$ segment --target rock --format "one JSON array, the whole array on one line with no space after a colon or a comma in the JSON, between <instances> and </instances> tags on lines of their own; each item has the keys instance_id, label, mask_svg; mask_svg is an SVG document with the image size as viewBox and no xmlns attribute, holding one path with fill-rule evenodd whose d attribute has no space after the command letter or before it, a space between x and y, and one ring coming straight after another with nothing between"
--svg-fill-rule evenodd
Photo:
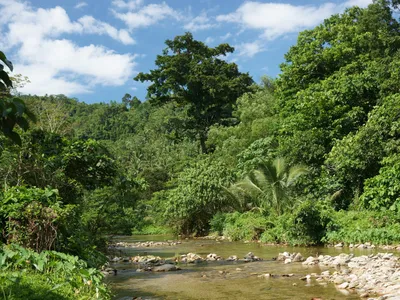
<instances>
[{"instance_id":1,"label":"rock","mask_svg":"<svg viewBox=\"0 0 400 300\"><path fill-rule=\"evenodd\" d=\"M283 261L288 257L283 254L283 253L279 253L277 257L276 258L277 261Z\"/></svg>"},{"instance_id":2,"label":"rock","mask_svg":"<svg viewBox=\"0 0 400 300\"><path fill-rule=\"evenodd\" d=\"M302 255L300 254L302 253L298 253L294 256L293 261L296 262L300 262L304 261L304 259Z\"/></svg>"},{"instance_id":3,"label":"rock","mask_svg":"<svg viewBox=\"0 0 400 300\"><path fill-rule=\"evenodd\" d=\"M161 257L150 255L147 255L143 256L136 256L131 258L131 261L135 263L150 264L154 265L155 264L159 264L163 263L163 259L162 261Z\"/></svg>"},{"instance_id":4,"label":"rock","mask_svg":"<svg viewBox=\"0 0 400 300\"><path fill-rule=\"evenodd\" d=\"M342 284L338 285L338 288L341 289L346 289L349 285L349 283L347 282L343 282Z\"/></svg>"},{"instance_id":5,"label":"rock","mask_svg":"<svg viewBox=\"0 0 400 300\"><path fill-rule=\"evenodd\" d=\"M230 256L225 260L230 261L237 261L238 259L238 257L236 255L232 255Z\"/></svg>"},{"instance_id":6,"label":"rock","mask_svg":"<svg viewBox=\"0 0 400 300\"><path fill-rule=\"evenodd\" d=\"M153 268L152 271L155 272L163 272L176 271L181 269L172 264L163 264L165 265L158 266Z\"/></svg>"},{"instance_id":7,"label":"rock","mask_svg":"<svg viewBox=\"0 0 400 300\"><path fill-rule=\"evenodd\" d=\"M288 264L292 263L292 259L288 258L286 260L285 258L284 264Z\"/></svg>"},{"instance_id":8,"label":"rock","mask_svg":"<svg viewBox=\"0 0 400 300\"><path fill-rule=\"evenodd\" d=\"M255 255L251 252L247 253L244 257L244 262L249 262L258 261L262 260L262 259L256 256L253 256Z\"/></svg>"},{"instance_id":9,"label":"rock","mask_svg":"<svg viewBox=\"0 0 400 300\"><path fill-rule=\"evenodd\" d=\"M200 256L196 254L192 253L187 253L189 254L183 255L181 257L181 261L187 263L198 263L204 261L204 259Z\"/></svg>"},{"instance_id":10,"label":"rock","mask_svg":"<svg viewBox=\"0 0 400 300\"><path fill-rule=\"evenodd\" d=\"M345 282L345 279L341 276L339 276L335 278L333 282L337 285L339 285Z\"/></svg>"},{"instance_id":11,"label":"rock","mask_svg":"<svg viewBox=\"0 0 400 300\"><path fill-rule=\"evenodd\" d=\"M334 246L336 248L341 248L345 245L343 243L339 243Z\"/></svg>"},{"instance_id":12,"label":"rock","mask_svg":"<svg viewBox=\"0 0 400 300\"><path fill-rule=\"evenodd\" d=\"M210 254L208 254L206 258L207 261L214 261L221 260L222 258L216 254L212 253Z\"/></svg>"},{"instance_id":13,"label":"rock","mask_svg":"<svg viewBox=\"0 0 400 300\"><path fill-rule=\"evenodd\" d=\"M330 275L330 271L328 270L326 271L321 272L321 276L324 276L325 277Z\"/></svg>"},{"instance_id":14,"label":"rock","mask_svg":"<svg viewBox=\"0 0 400 300\"><path fill-rule=\"evenodd\" d=\"M315 265L319 263L319 259L311 256L309 257L301 264L306 265Z\"/></svg>"}]
</instances>

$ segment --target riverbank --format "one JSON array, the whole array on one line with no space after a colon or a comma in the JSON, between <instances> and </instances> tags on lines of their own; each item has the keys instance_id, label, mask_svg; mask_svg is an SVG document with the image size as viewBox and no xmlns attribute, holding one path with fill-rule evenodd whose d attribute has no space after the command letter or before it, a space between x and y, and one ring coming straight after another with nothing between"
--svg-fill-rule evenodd
<instances>
[{"instance_id":1,"label":"riverbank","mask_svg":"<svg viewBox=\"0 0 400 300\"><path fill-rule=\"evenodd\" d=\"M319 275L315 274L307 274L304 279L309 280L313 277L318 281L329 281L334 283L338 289L346 291L356 291L362 298L377 299L381 300L385 299L400 300L400 258L390 253L380 253L370 255L356 256L352 254L341 254L337 256L321 255L318 257L310 257L302 263L305 267L310 266L318 265L323 268L327 267L335 270L334 271L328 270L323 271Z\"/></svg>"}]
</instances>

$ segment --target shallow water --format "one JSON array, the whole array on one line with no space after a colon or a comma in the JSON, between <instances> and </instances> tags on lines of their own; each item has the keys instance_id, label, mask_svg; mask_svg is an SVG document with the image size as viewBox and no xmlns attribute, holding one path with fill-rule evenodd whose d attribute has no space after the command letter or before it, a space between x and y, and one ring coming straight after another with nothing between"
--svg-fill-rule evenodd
<instances>
[{"instance_id":1,"label":"shallow water","mask_svg":"<svg viewBox=\"0 0 400 300\"><path fill-rule=\"evenodd\" d=\"M180 264L181 271L163 273L141 272L136 272L136 265L131 263L118 263L113 265L118 271L118 275L107 277L115 295L114 299L131 299L135 297L142 297L142 299L305 299L320 298L325 300L330 299L360 299L356 294L344 294L336 289L332 284L322 284L313 279L308 282L299 279L309 273L319 273L324 270L318 267L304 266L300 263L285 264L271 260L281 252L300 252L305 257L322 254L337 255L344 251L348 253L349 249L343 250L333 248L315 247L308 248L276 246L263 246L255 243L229 242L218 242L210 240L183 240L181 245L146 248L121 248L121 256L152 255L168 258L191 252L205 257L208 253L214 253L225 258L235 254L240 258L244 257L248 252L253 252L256 256L261 257L265 261L248 263L238 262L207 262L196 264ZM174 238L165 236L134 236L130 237L116 237L117 241L133 242L142 241L162 241ZM354 250L355 255L371 254L371 250ZM270 273L278 276L270 278L258 278L256 275ZM294 277L282 277L278 275L294 273Z\"/></svg>"}]
</instances>

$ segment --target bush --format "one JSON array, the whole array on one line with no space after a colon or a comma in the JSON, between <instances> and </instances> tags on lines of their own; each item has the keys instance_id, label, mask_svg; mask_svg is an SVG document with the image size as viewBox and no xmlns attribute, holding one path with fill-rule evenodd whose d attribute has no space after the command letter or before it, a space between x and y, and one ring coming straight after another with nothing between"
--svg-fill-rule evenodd
<instances>
[{"instance_id":1,"label":"bush","mask_svg":"<svg viewBox=\"0 0 400 300\"><path fill-rule=\"evenodd\" d=\"M227 208L231 205L230 200L223 191L223 187L228 185L232 182L234 178L231 170L226 167L223 163L209 159L204 159L192 165L181 173L175 183L176 187L168 192L167 206L164 216L168 223L177 233L202 235L207 233L209 229L209 223L215 213Z\"/></svg>"},{"instance_id":2,"label":"bush","mask_svg":"<svg viewBox=\"0 0 400 300\"><path fill-rule=\"evenodd\" d=\"M258 212L250 211L252 212L238 213L240 212L229 213L224 215L224 220L223 235L235 241L238 240L258 240L267 227L267 220L265 216ZM223 217L219 217L221 221ZM217 219L214 219L216 224ZM222 226L219 223L218 226ZM218 229L215 226L214 229Z\"/></svg>"},{"instance_id":3,"label":"bush","mask_svg":"<svg viewBox=\"0 0 400 300\"><path fill-rule=\"evenodd\" d=\"M328 215L328 209L324 207L323 203L309 200L304 201L295 212L292 218L292 225L289 231L291 244L307 245L311 245L320 244L322 239L325 234L326 227L330 219Z\"/></svg>"},{"instance_id":4,"label":"bush","mask_svg":"<svg viewBox=\"0 0 400 300\"><path fill-rule=\"evenodd\" d=\"M218 212L218 213L214 215L210 222L210 232L214 232L219 234L217 235L223 235L224 228L227 214L225 213Z\"/></svg>"},{"instance_id":5,"label":"bush","mask_svg":"<svg viewBox=\"0 0 400 300\"><path fill-rule=\"evenodd\" d=\"M400 216L390 211L381 212L365 211L340 211L332 214L332 219L327 226L327 232L322 241L328 243L335 243L339 242L352 243L362 243L369 242L377 244L391 244L400 242Z\"/></svg>"},{"instance_id":6,"label":"bush","mask_svg":"<svg viewBox=\"0 0 400 300\"><path fill-rule=\"evenodd\" d=\"M0 248L0 291L5 299L75 299L110 299L110 294L108 289L102 281L103 277L102 273L94 268L88 268L86 263L77 257L54 251L44 251L40 253L29 250L17 245L11 245Z\"/></svg>"},{"instance_id":7,"label":"bush","mask_svg":"<svg viewBox=\"0 0 400 300\"><path fill-rule=\"evenodd\" d=\"M400 211L400 154L395 154L384 159L383 160L383 166L380 170L377 176L365 180L364 187L364 191L360 198L360 200L364 207L376 210L382 209L387 209Z\"/></svg>"},{"instance_id":8,"label":"bush","mask_svg":"<svg viewBox=\"0 0 400 300\"><path fill-rule=\"evenodd\" d=\"M8 188L0 200L0 224L4 225L3 238L7 243L18 243L37 251L48 250L53 248L59 230L59 226L62 221L70 212L70 207L62 205L57 190L51 189L28 188L21 186Z\"/></svg>"},{"instance_id":9,"label":"bush","mask_svg":"<svg viewBox=\"0 0 400 300\"><path fill-rule=\"evenodd\" d=\"M311 245L320 244L325 234L326 227L329 221L329 211L323 204L323 202L317 202L309 200L306 200L299 205L297 209L292 212L277 216L272 215L268 217L268 227L261 237L261 242L272 243L287 243L293 245Z\"/></svg>"}]
</instances>

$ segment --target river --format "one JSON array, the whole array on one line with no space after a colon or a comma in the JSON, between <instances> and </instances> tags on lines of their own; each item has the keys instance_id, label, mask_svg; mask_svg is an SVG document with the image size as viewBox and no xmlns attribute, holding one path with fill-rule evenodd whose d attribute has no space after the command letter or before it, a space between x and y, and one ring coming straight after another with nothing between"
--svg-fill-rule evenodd
<instances>
[{"instance_id":1,"label":"river","mask_svg":"<svg viewBox=\"0 0 400 300\"><path fill-rule=\"evenodd\" d=\"M114 299L125 300L138 298L145 299L283 299L359 299L359 295L337 290L332 283L317 282L314 278L307 282L299 279L310 273L319 273L324 270L317 266L304 266L300 263L285 264L271 259L281 252L299 252L305 257L323 254L334 255L340 254L344 250L324 247L311 247L265 246L255 243L249 243L193 239L195 240L183 240L180 245L142 248L120 248L121 256L152 255L168 258L174 257L191 252L206 257L209 253L214 253L225 258L235 254L242 259L248 252L252 252L257 256L265 260L251 263L219 261L194 264L180 264L181 270L173 272L160 273L146 272L136 272L137 266L132 263L116 263L111 265L118 270L117 276L107 276L107 282L111 285L114 295ZM132 236L128 237L117 237L116 241L132 242L145 241L162 241L174 238L165 236ZM354 250L355 255L362 255L372 252L367 250ZM257 275L268 273L274 275L269 278L261 278ZM281 277L287 274L295 274L291 277Z\"/></svg>"}]
</instances>

